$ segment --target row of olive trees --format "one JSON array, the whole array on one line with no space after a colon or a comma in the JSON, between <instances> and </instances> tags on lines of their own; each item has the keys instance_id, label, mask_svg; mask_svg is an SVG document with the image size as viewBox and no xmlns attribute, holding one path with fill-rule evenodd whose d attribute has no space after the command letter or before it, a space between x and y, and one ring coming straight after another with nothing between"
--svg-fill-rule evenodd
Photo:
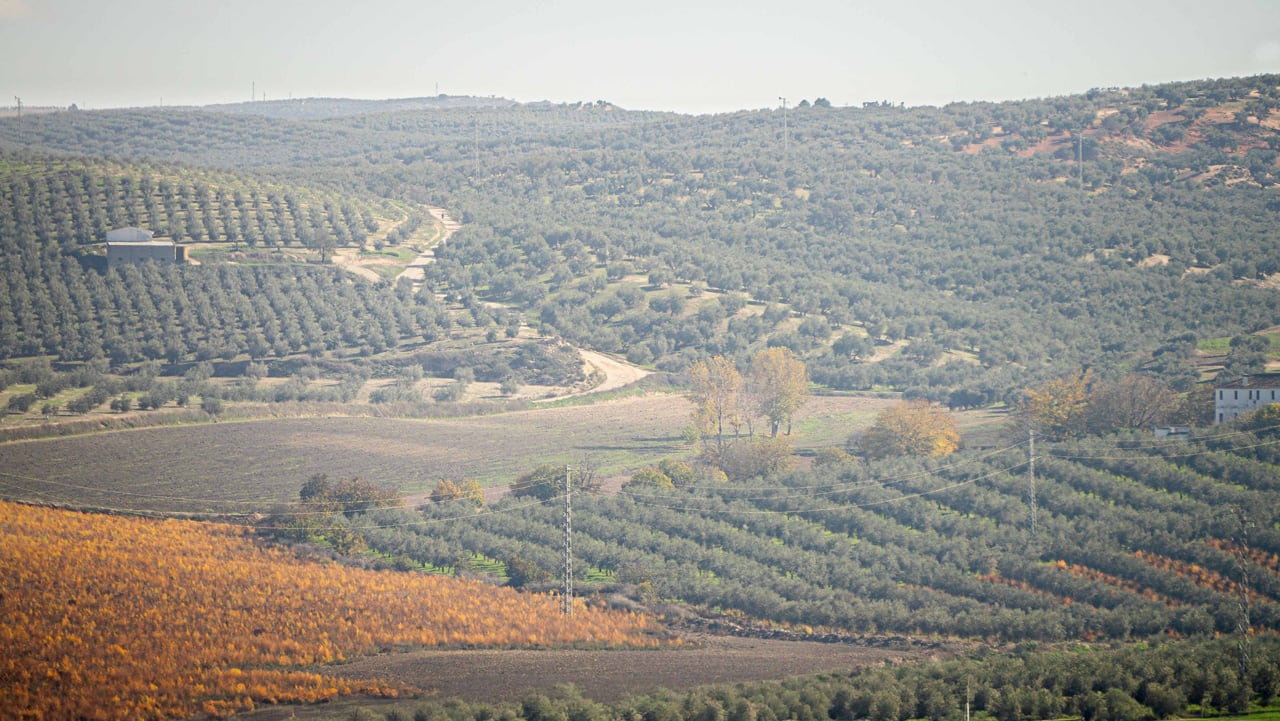
<instances>
[{"instance_id":1,"label":"row of olive trees","mask_svg":"<svg viewBox=\"0 0 1280 721\"><path fill-rule=\"evenodd\" d=\"M1237 590L1221 579L1238 580L1244 563L1253 594L1252 621L1257 627L1280 628L1280 588L1262 563L1280 548L1280 535L1272 531L1278 483L1269 464L1250 460L1266 446L1238 433L1232 442L1249 455L1207 450L1200 442L1137 448L1114 438L1045 446L1036 470L1041 513L1032 543L1028 543L1025 449L962 451L945 460L903 456L837 464L728 484L705 475L699 467L673 460L639 473L617 496L589 493L574 497L578 574L599 570L652 585L665 598L735 609L757 618L870 632L935 633L1006 639L1150 636L1172 630L1187 636L1232 631L1238 619ZM460 513L459 507L435 503L423 508L428 525L406 513L383 517L382 548L440 567L479 554L502 560L517 556L555 570L562 538L560 508L511 497L493 502L488 513ZM512 490L530 498L552 498L563 490L564 466L547 466L518 480ZM1225 506L1251 508L1250 549L1264 553L1251 560L1229 540L1237 526L1220 517ZM1205 459L1203 470L1187 469L1188 453ZM1211 468L1230 463L1231 479Z\"/></svg>"}]
</instances>

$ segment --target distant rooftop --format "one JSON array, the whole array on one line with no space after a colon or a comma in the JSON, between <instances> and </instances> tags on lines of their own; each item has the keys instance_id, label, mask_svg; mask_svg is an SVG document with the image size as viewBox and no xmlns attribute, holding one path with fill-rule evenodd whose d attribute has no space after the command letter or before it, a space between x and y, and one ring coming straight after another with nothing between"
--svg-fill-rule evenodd
<instances>
[{"instance_id":1,"label":"distant rooftop","mask_svg":"<svg viewBox=\"0 0 1280 721\"><path fill-rule=\"evenodd\" d=\"M137 227L126 227L111 230L106 233L106 240L108 243L119 242L148 242L153 240L154 235L153 231Z\"/></svg>"},{"instance_id":2,"label":"distant rooftop","mask_svg":"<svg viewBox=\"0 0 1280 721\"><path fill-rule=\"evenodd\" d=\"M159 240L129 241L107 241L108 246L148 247L171 247L176 245L175 241L168 239L161 239Z\"/></svg>"},{"instance_id":3,"label":"distant rooftop","mask_svg":"<svg viewBox=\"0 0 1280 721\"><path fill-rule=\"evenodd\" d=\"M1234 389L1257 388L1280 388L1280 374L1274 373L1268 374L1261 374L1249 376L1245 376L1229 383L1216 385L1216 388L1229 390Z\"/></svg>"}]
</instances>

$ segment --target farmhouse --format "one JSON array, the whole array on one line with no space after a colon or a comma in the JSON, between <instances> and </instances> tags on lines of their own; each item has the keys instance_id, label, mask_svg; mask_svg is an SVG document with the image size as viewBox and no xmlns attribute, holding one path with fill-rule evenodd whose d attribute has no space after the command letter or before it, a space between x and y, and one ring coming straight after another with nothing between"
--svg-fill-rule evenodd
<instances>
[{"instance_id":1,"label":"farmhouse","mask_svg":"<svg viewBox=\"0 0 1280 721\"><path fill-rule=\"evenodd\" d=\"M1255 411L1273 403L1280 403L1280 374L1271 374L1251 377L1245 376L1236 381L1216 387L1214 396L1215 408L1215 423L1222 423L1230 421L1238 416Z\"/></svg>"},{"instance_id":2,"label":"farmhouse","mask_svg":"<svg viewBox=\"0 0 1280 721\"><path fill-rule=\"evenodd\" d=\"M178 246L173 240L155 240L152 231L135 227L127 227L108 231L106 236L108 268L148 261L170 264L187 260L186 247Z\"/></svg>"}]
</instances>

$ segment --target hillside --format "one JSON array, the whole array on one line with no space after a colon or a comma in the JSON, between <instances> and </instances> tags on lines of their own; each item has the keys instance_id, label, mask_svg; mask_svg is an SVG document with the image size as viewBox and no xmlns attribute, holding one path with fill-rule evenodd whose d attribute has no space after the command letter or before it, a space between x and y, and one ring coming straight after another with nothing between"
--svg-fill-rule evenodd
<instances>
[{"instance_id":1,"label":"hillside","mask_svg":"<svg viewBox=\"0 0 1280 721\"><path fill-rule=\"evenodd\" d=\"M1092 368L1100 379L1135 370L1183 393L1202 379L1195 348L1277 325L1280 301L1274 287L1274 189L1277 77L1262 76L1090 93L1042 100L925 107L799 108L779 110L700 117L628 112L606 103L415 109L308 120L164 109L56 114L0 124L5 155L3 281L13 307L0 310L1 347L10 358L52 357L12 366L6 400L30 422L65 415L74 400L169 408L199 396L216 416L221 402L354 401L373 376L381 382L368 399L391 414L421 411L424 372L452 380L431 390L445 406L473 381L514 384L579 378L581 365L566 361L573 345L624 355L633 363L677 373L712 353L744 359L767 345L786 345L806 360L812 380L831 389L888 391L973 406L1012 401L1031 383ZM156 223L190 239L256 245L309 251L306 229L349 245L371 242L428 205L447 208L463 225L434 255L421 288L369 282L288 256L213 257L203 267L100 272L83 261L83 238L120 222Z\"/></svg>"},{"instance_id":2,"label":"hillside","mask_svg":"<svg viewBox=\"0 0 1280 721\"><path fill-rule=\"evenodd\" d=\"M465 306L501 304L544 333L665 370L680 370L706 353L746 356L768 343L787 345L807 358L816 381L841 389L892 388L940 400L961 391L997 402L1030 382L1085 367L1141 367L1184 391L1199 378L1194 366L1153 355L1176 339L1228 337L1273 326L1280 304L1268 279L1278 270L1271 240L1275 211L1276 77L1258 77L1118 90L1039 100L930 107L800 108L778 110L699 117L630 112L605 104L416 110L306 121L159 109L40 116L21 126L0 120L0 143L60 152L87 152L228 166L293 183L336 188L449 209L464 225L428 272L428 286Z\"/></svg>"},{"instance_id":3,"label":"hillside","mask_svg":"<svg viewBox=\"0 0 1280 721\"><path fill-rule=\"evenodd\" d=\"M386 573L300 564L241 531L0 507L9 585L42 589L0 604L41 604L40 622L0 630L45 665L9 677L31 703L61 703L56 684L78 682L70 651L84 606L72 589L144 580L94 601L122 622L168 616L173 599L199 600L234 636L215 645L243 654L190 671L159 696L136 676L80 685L128 691L120 708L223 713L269 699L331 698L303 664L436 642L544 646L544 632L516 623L515 635L450 636L460 629L492 628L476 615L413 604L450 575L547 590L563 567L564 512L550 477L575 464L572 573L594 619L622 618L602 607L648 611L677 631L920 649L1017 647L1020 656L872 678L866 690L829 679L706 695L638 701L619 718L782 719L955 719L971 676L996 689L973 703L998 721L1067 716L1122 721L1270 703L1280 686L1273 643L1252 667L1206 639L1280 633L1280 458L1272 416L1155 439L1144 421L1108 424L1106 437L1046 438L1021 434L1000 431L1010 408L1047 380L1112 389L1142 381L1194 423L1215 372L1254 373L1276 357L1280 277L1274 237L1280 202L1280 76L1260 76L1088 92L1063 98L925 107L811 105L701 117L625 110L607 103L525 104L469 99L274 101L223 107L52 113L0 119L0 432L0 496L72 506L243 517L274 542L308 544ZM739 438L715 454L675 392L692 363L720 354L744 370L761 350L782 346L801 357L827 411L799 418L794 439ZM873 413L905 397L967 408L966 447L945 458L850 458ZM80 681L200 646L155 624L95 642ZM108 228L139 224L190 245L198 264L105 267L99 241ZM658 372L616 404L538 398L592 387L582 348ZM1157 670L1120 653L1075 665L1061 658L1134 639L1152 647L1179 638L1214 674L1169 660ZM475 718L606 718L566 690L567 699L476 712ZM649 641L641 624L557 638L555 642ZM670 489L623 483L661 458L681 473ZM498 604L535 624L552 608L505 589ZM393 492L340 500L360 484L392 485L424 505L410 508ZM248 612L280 613L287 638L246 625ZM319 608L346 608L319 637L291 602L313 619ZM490 493L447 501L443 481ZM308 675L295 696L273 685L296 672ZM422 713L462 721L471 713L457 705ZM718 469L679 466L701 448ZM220 605L205 585L248 599ZM388 622L374 635L352 609ZM122 538L150 543L138 554L112 545ZM174 428L89 435L93 431L182 424ZM340 489L318 502L297 487ZM111 605L115 598L153 599L151 607ZM398 272L414 261L422 283ZM372 667L415 667L400 657Z\"/></svg>"},{"instance_id":4,"label":"hillside","mask_svg":"<svg viewBox=\"0 0 1280 721\"><path fill-rule=\"evenodd\" d=\"M13 153L0 157L0 191L12 222L21 223L21 231L33 230L39 243L71 251L103 242L107 230L127 226L144 227L179 242L243 244L245 248L278 250L289 246L312 248L320 236L329 236L335 246L396 244L401 239L396 231L414 215L420 224L426 211L370 197L276 182L241 175L179 166Z\"/></svg>"}]
</instances>

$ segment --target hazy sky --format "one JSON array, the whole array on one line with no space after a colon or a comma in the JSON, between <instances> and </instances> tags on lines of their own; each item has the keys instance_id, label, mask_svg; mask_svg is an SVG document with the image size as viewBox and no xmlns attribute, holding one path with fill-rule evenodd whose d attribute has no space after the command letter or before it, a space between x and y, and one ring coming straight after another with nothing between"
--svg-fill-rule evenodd
<instances>
[{"instance_id":1,"label":"hazy sky","mask_svg":"<svg viewBox=\"0 0 1280 721\"><path fill-rule=\"evenodd\" d=\"M70 105L90 108L247 101L256 82L258 97L413 97L441 93L502 96L521 101L610 101L627 108L703 113L772 106L825 96L838 106L882 99L912 105L1061 95L1101 87L1280 72L1280 0L1080 0L1069 2L786 0L642 0L619 4L601 0L364 0L0 0L0 105Z\"/></svg>"}]
</instances>

